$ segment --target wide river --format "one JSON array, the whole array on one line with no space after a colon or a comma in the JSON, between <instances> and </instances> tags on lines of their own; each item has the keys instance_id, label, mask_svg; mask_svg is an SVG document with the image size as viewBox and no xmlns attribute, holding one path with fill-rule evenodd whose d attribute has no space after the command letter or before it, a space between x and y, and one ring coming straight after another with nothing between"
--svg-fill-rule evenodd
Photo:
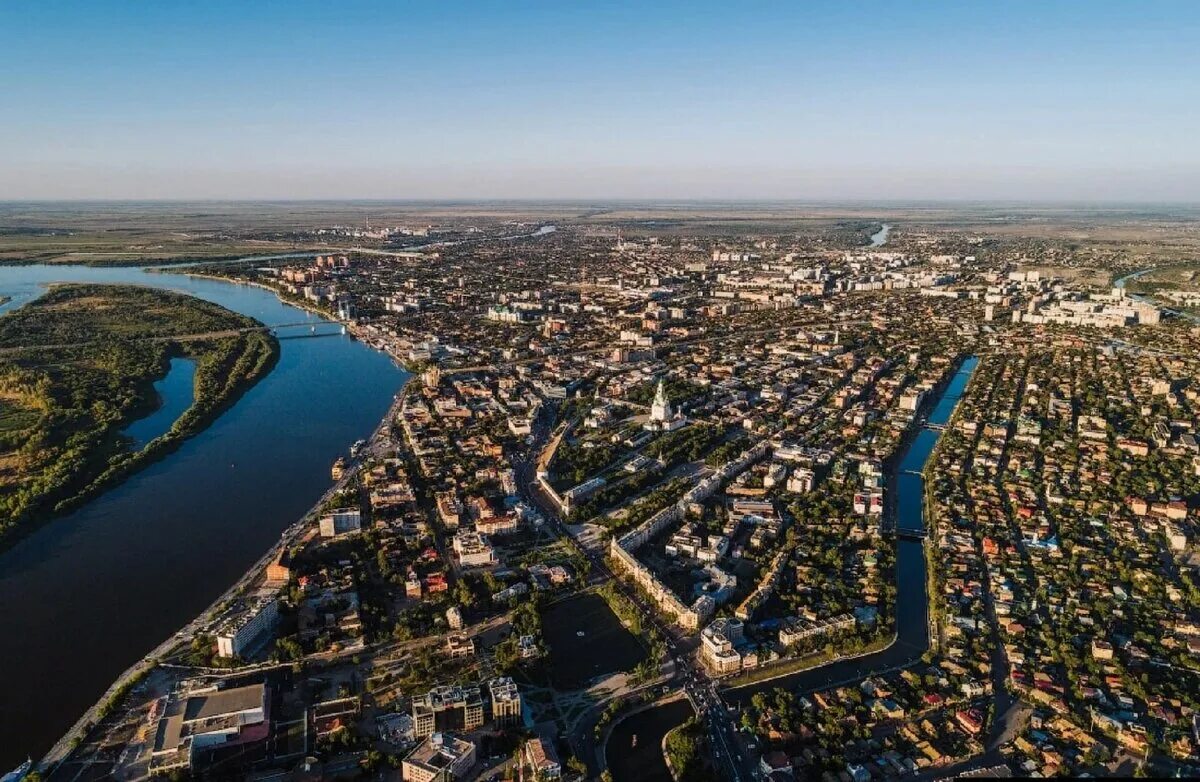
<instances>
[{"instance_id":1,"label":"wide river","mask_svg":"<svg viewBox=\"0 0 1200 782\"><path fill-rule=\"evenodd\" d=\"M34 265L0 268L0 295L13 297L0 311L7 311L37 297L51 281L133 283L172 289L206 299L270 325L307 324L280 330L280 336L333 332L333 336L311 339L281 339L279 364L215 422L172 453L73 512L42 525L0 557L0 772L45 752L104 691L121 672L207 607L275 542L282 531L301 516L330 485L329 465L355 440L368 435L386 411L407 375L383 354L342 335L334 324L279 301L261 288L140 269Z\"/></svg>"},{"instance_id":2,"label":"wide river","mask_svg":"<svg viewBox=\"0 0 1200 782\"><path fill-rule=\"evenodd\" d=\"M926 575L925 547L920 540L900 538L897 542L896 642L885 649L858 658L842 660L759 684L726 691L725 700L745 706L755 692L781 687L807 692L843 683L859 681L874 674L913 664L929 647L928 602ZM672 782L660 748L663 735L694 713L687 701L677 701L630 716L614 728L606 749L608 763L616 782ZM897 526L901 531L918 532L924 529L924 484L920 474L940 436L939 430L922 427L906 449L899 463L896 487ZM940 425L949 421L978 363L978 358L973 356L966 359L942 391L929 415L928 423Z\"/></svg>"}]
</instances>

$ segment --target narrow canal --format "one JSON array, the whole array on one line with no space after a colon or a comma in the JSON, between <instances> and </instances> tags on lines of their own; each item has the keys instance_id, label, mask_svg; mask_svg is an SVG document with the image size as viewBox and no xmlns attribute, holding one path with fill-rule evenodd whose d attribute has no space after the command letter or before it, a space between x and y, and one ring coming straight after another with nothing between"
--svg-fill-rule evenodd
<instances>
[{"instance_id":1,"label":"narrow canal","mask_svg":"<svg viewBox=\"0 0 1200 782\"><path fill-rule=\"evenodd\" d=\"M874 674L909 665L917 661L929 646L927 579L924 543L918 540L897 539L897 571L896 642L884 650L854 659L840 661L766 682L726 691L726 700L745 706L756 692L784 688L807 692L842 683L858 681ZM665 733L692 715L691 706L685 700L639 713L616 725L606 749L607 762L616 782L672 782L659 748ZM924 482L920 475L940 437L941 431L925 426L913 438L899 463L896 504L898 529L908 531L924 530ZM965 360L938 397L926 423L938 426L947 424L980 360L973 355Z\"/></svg>"}]
</instances>

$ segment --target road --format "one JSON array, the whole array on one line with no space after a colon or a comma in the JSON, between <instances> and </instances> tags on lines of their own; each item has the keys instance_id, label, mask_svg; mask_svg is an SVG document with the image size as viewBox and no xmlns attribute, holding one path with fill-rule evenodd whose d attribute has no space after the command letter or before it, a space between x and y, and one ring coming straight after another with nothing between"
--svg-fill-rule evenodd
<instances>
[{"instance_id":1,"label":"road","mask_svg":"<svg viewBox=\"0 0 1200 782\"><path fill-rule=\"evenodd\" d=\"M682 682L686 695L698 713L705 717L714 747L719 747L716 758L722 769L724 779L740 782L754 778L751 764L743 759L743 755L736 743L736 727L717 685L694 660L691 650L685 647L675 628L662 622L656 611L646 605L636 592L611 573L602 554L578 544L560 515L556 504L545 493L536 479L536 466L541 449L548 440L554 424L554 417L547 407L542 409L534 421L531 446L526 456L514 460L514 470L521 495L543 515L546 527L558 537L572 541L590 563L593 583L609 582L627 599L640 610L642 621L656 628L666 643L668 655L676 663L671 681ZM593 734L589 729L568 737L576 756L589 761L589 768L598 760Z\"/></svg>"},{"instance_id":2,"label":"road","mask_svg":"<svg viewBox=\"0 0 1200 782\"><path fill-rule=\"evenodd\" d=\"M724 333L659 343L655 346L661 351L668 351L674 348L717 342L736 338L741 339L753 336L767 336L775 334L808 330L832 330L844 328L848 326L866 324L872 321L864 319L795 324L786 326L744 330L733 333ZM442 367L442 376L488 371L495 372L503 368L545 362L545 356L536 356L530 358L504 362L503 366L495 364L484 364L456 367ZM611 343L600 347L580 349L572 352L572 356L593 355L608 353L614 349Z\"/></svg>"},{"instance_id":3,"label":"road","mask_svg":"<svg viewBox=\"0 0 1200 782\"><path fill-rule=\"evenodd\" d=\"M841 657L817 667L723 691L689 655L681 654L679 640L670 628L663 628L638 595L630 593L618 578L613 581L626 596L642 609L647 619L662 631L677 662L677 679L681 679L684 690L707 729L721 777L739 782L760 778L754 751L738 732L731 704L745 705L755 692L777 687L807 692L854 684L872 676L890 673L916 665L930 646L930 631L926 585L925 546L921 540L897 539L897 579L896 636L886 648L851 657ZM1022 708L1000 687L996 694L997 725L986 752L955 767L963 771L1002 763L998 747L1021 723ZM907 455L911 442L891 470L894 474ZM630 776L649 778L644 769L631 770ZM946 391L944 387L934 403L940 402ZM656 736L642 736L642 740L654 742ZM551 512L547 517L558 520Z\"/></svg>"}]
</instances>

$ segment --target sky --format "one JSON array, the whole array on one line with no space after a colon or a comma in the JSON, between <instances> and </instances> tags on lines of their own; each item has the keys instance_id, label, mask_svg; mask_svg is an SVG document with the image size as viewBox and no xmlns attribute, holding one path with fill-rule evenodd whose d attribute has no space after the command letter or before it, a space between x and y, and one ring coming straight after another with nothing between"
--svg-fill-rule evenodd
<instances>
[{"instance_id":1,"label":"sky","mask_svg":"<svg viewBox=\"0 0 1200 782\"><path fill-rule=\"evenodd\" d=\"M628 198L857 200L960 199L1200 202L1200 3L1188 1L820 2L458 2L267 2L254 0L187 2L4 0L0 13L0 199Z\"/></svg>"}]
</instances>

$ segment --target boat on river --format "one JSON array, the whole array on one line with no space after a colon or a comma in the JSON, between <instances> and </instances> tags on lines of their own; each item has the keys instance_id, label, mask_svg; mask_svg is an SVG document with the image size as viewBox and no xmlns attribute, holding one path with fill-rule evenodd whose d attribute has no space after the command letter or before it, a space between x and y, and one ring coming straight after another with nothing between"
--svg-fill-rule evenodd
<instances>
[{"instance_id":1,"label":"boat on river","mask_svg":"<svg viewBox=\"0 0 1200 782\"><path fill-rule=\"evenodd\" d=\"M32 760L28 759L11 772L7 773L2 777L0 777L0 782L20 782L28 777L33 767Z\"/></svg>"}]
</instances>

